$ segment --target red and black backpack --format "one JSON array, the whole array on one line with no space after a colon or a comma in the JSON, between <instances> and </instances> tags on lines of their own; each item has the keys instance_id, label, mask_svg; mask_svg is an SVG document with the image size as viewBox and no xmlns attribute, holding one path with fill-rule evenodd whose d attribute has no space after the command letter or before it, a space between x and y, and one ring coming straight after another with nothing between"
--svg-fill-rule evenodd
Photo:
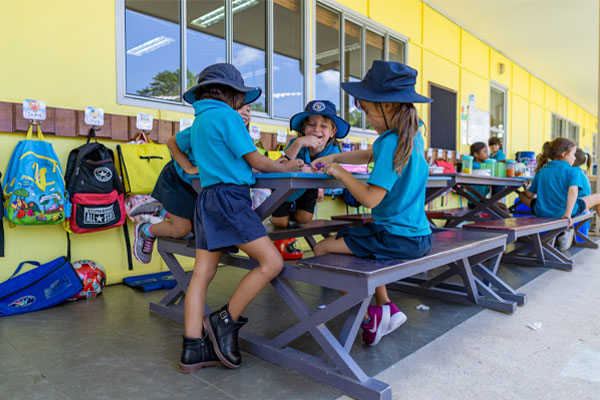
<instances>
[{"instance_id":1,"label":"red and black backpack","mask_svg":"<svg viewBox=\"0 0 600 400\"><path fill-rule=\"evenodd\" d=\"M114 227L123 226L127 248L130 248L129 239L126 224L126 216L123 185L116 171L113 151L102 144L97 142L94 128L90 128L86 144L72 150L69 155L65 175L65 181L67 190L71 196L72 208L71 216L68 220L67 230L77 234L93 232L109 229Z\"/></svg>"}]
</instances>

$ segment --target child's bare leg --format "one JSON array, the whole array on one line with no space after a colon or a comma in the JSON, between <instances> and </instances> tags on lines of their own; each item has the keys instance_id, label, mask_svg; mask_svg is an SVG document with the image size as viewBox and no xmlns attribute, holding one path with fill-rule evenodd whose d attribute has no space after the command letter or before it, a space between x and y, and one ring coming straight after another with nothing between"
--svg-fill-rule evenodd
<instances>
[{"instance_id":1,"label":"child's bare leg","mask_svg":"<svg viewBox=\"0 0 600 400\"><path fill-rule=\"evenodd\" d=\"M189 338L202 338L202 318L203 320L208 285L215 275L220 257L222 253L218 252L212 252L205 250L200 250L196 249L196 254L194 270L185 297L185 336Z\"/></svg>"},{"instance_id":2,"label":"child's bare leg","mask_svg":"<svg viewBox=\"0 0 600 400\"><path fill-rule=\"evenodd\" d=\"M307 223L313 220L313 213L303 210L297 210L292 213L292 219L297 222L300 223Z\"/></svg>"},{"instance_id":3,"label":"child's bare leg","mask_svg":"<svg viewBox=\"0 0 600 400\"><path fill-rule=\"evenodd\" d=\"M530 207L531 201L532 199L527 196L524 192L519 192L519 197L520 201L529 207Z\"/></svg>"},{"instance_id":4,"label":"child's bare leg","mask_svg":"<svg viewBox=\"0 0 600 400\"><path fill-rule=\"evenodd\" d=\"M272 216L271 219L272 223L277 227L285 228L288 226L289 222L289 216L281 217L276 217Z\"/></svg>"},{"instance_id":5,"label":"child's bare leg","mask_svg":"<svg viewBox=\"0 0 600 400\"><path fill-rule=\"evenodd\" d=\"M598 214L599 216L600 214L600 193L596 193L588 196L583 197L582 200L584 200L586 205L586 209L589 209L593 207Z\"/></svg>"},{"instance_id":6,"label":"child's bare leg","mask_svg":"<svg viewBox=\"0 0 600 400\"><path fill-rule=\"evenodd\" d=\"M283 265L283 261L282 257L268 237L265 236L250 242L237 246L249 256L257 261L258 265L243 278L236 289L229 303L229 311L232 318L236 321L247 306L269 282L277 276L281 272Z\"/></svg>"},{"instance_id":7,"label":"child's bare leg","mask_svg":"<svg viewBox=\"0 0 600 400\"><path fill-rule=\"evenodd\" d=\"M192 230L192 221L188 219L177 216L169 213L169 219L151 226L151 232L153 236L160 237L165 237L180 238L184 237L189 234Z\"/></svg>"}]
</instances>

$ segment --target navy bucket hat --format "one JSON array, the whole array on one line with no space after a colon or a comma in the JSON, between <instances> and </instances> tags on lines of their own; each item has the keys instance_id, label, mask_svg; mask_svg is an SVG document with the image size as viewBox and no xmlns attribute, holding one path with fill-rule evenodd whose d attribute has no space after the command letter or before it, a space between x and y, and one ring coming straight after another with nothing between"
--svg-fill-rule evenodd
<instances>
[{"instance_id":1,"label":"navy bucket hat","mask_svg":"<svg viewBox=\"0 0 600 400\"><path fill-rule=\"evenodd\" d=\"M258 87L249 87L245 86L243 78L241 74L237 68L231 64L227 63L217 63L206 67L199 75L197 84L185 92L183 96L184 100L191 104L193 104L196 100L194 91L199 87L212 84L220 84L228 86L238 91L245 93L245 99L244 104L248 104L253 102L259 98L262 92L262 89Z\"/></svg>"},{"instance_id":2,"label":"navy bucket hat","mask_svg":"<svg viewBox=\"0 0 600 400\"><path fill-rule=\"evenodd\" d=\"M306 105L304 112L296 113L290 120L290 129L299 132L301 131L302 123L309 115L320 115L332 119L337 129L334 137L340 139L345 137L348 133L350 129L350 125L336 114L336 107L332 102L325 100L313 100Z\"/></svg>"},{"instance_id":3,"label":"navy bucket hat","mask_svg":"<svg viewBox=\"0 0 600 400\"><path fill-rule=\"evenodd\" d=\"M402 63L390 61L375 60L362 81L358 82L345 82L341 83L342 88L356 99L372 102L409 103L429 103L434 100L416 93L414 88L418 71Z\"/></svg>"}]
</instances>

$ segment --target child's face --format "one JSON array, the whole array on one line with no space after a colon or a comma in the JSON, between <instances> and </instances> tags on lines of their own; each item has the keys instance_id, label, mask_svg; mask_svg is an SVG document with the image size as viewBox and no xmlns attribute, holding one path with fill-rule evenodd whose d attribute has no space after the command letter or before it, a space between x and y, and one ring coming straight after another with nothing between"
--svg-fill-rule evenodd
<instances>
[{"instance_id":1,"label":"child's face","mask_svg":"<svg viewBox=\"0 0 600 400\"><path fill-rule=\"evenodd\" d=\"M361 110L365 112L366 117L366 121L371 124L378 134L382 134L388 130L388 126L386 124L386 120L382 112L381 107L379 107L377 103L368 102L366 101L360 100L357 102ZM387 118L389 124L390 119L391 118Z\"/></svg>"},{"instance_id":2,"label":"child's face","mask_svg":"<svg viewBox=\"0 0 600 400\"><path fill-rule=\"evenodd\" d=\"M236 111L242 116L242 117L246 126L250 123L251 117L251 112L250 105L246 104L247 105L244 105Z\"/></svg>"},{"instance_id":3,"label":"child's face","mask_svg":"<svg viewBox=\"0 0 600 400\"><path fill-rule=\"evenodd\" d=\"M489 153L488 148L487 146L478 151L473 154L475 161L480 162L486 161L489 157Z\"/></svg>"},{"instance_id":4,"label":"child's face","mask_svg":"<svg viewBox=\"0 0 600 400\"><path fill-rule=\"evenodd\" d=\"M491 144L493 145L489 145L489 148L492 153L496 153L500 148L500 145L498 144Z\"/></svg>"},{"instance_id":5,"label":"child's face","mask_svg":"<svg viewBox=\"0 0 600 400\"><path fill-rule=\"evenodd\" d=\"M567 152L562 153L563 160L567 161L571 166L572 166L575 160L575 157L576 147L573 147L572 149Z\"/></svg>"},{"instance_id":6,"label":"child's face","mask_svg":"<svg viewBox=\"0 0 600 400\"><path fill-rule=\"evenodd\" d=\"M307 117L307 121L305 126L304 131L305 136L314 136L320 139L321 144L323 149L326 143L335 135L336 131L335 125L331 119L320 115L311 115Z\"/></svg>"}]
</instances>

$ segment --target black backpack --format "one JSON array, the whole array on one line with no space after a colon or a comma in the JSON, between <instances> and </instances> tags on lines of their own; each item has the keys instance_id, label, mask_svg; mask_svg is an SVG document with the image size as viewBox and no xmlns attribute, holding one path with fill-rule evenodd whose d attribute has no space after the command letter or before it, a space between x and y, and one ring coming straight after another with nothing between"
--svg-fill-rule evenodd
<instances>
[{"instance_id":1,"label":"black backpack","mask_svg":"<svg viewBox=\"0 0 600 400\"><path fill-rule=\"evenodd\" d=\"M74 233L88 233L123 226L127 250L129 269L132 269L132 265L129 236L126 224L126 217L123 186L116 170L113 151L102 144L97 142L94 128L90 128L86 144L72 150L69 155L65 175L65 186L71 197L72 209L71 215L68 220L67 230ZM70 238L68 233L66 234L69 240L68 257L70 260Z\"/></svg>"}]
</instances>

